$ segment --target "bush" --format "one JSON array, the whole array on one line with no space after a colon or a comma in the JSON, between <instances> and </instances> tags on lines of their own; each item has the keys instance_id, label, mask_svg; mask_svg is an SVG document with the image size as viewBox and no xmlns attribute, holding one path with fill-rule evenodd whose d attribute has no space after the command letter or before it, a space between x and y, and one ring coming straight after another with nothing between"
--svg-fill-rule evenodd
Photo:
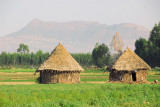
<instances>
[{"instance_id":1,"label":"bush","mask_svg":"<svg viewBox=\"0 0 160 107\"><path fill-rule=\"evenodd\" d=\"M156 71L160 71L160 67L156 67L154 68Z\"/></svg>"}]
</instances>

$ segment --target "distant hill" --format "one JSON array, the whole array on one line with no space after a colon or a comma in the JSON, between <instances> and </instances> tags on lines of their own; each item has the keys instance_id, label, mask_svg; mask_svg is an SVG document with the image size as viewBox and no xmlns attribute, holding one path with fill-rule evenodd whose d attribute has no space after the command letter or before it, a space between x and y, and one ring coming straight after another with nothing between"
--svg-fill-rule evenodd
<instances>
[{"instance_id":1,"label":"distant hill","mask_svg":"<svg viewBox=\"0 0 160 107\"><path fill-rule=\"evenodd\" d=\"M0 37L0 52L4 51L11 52L15 52L18 47L19 43L24 43L28 45L30 50L34 52L40 49L44 51L51 52L58 44L60 42L66 47L69 52L92 52L93 49L96 43L104 43L108 45L109 45L111 41L113 36L116 32L120 32L120 35L125 45L125 48L128 46L134 49L134 41L140 37L148 38L150 30L144 27L137 25L126 23L111 25L102 24L95 22L76 21L60 23L56 22L45 22L38 19L34 19L28 24L23 28L16 32L10 34L3 37Z\"/></svg>"}]
</instances>

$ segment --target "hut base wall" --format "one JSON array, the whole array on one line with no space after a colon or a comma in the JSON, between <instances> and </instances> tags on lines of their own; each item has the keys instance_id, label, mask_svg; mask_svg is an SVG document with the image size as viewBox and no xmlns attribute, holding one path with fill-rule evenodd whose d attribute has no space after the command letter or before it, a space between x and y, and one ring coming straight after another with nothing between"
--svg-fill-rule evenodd
<instances>
[{"instance_id":1,"label":"hut base wall","mask_svg":"<svg viewBox=\"0 0 160 107\"><path fill-rule=\"evenodd\" d=\"M80 83L80 72L63 72L49 71L43 71L45 72L41 71L40 73L40 77L41 83L49 84L60 83Z\"/></svg>"},{"instance_id":2,"label":"hut base wall","mask_svg":"<svg viewBox=\"0 0 160 107\"><path fill-rule=\"evenodd\" d=\"M124 71L119 72L121 71L112 71L110 72L109 81L119 81L128 82L132 82L133 80L132 76L132 72ZM147 71L143 70L138 70L140 71L136 72L136 81L139 82L146 82L146 79Z\"/></svg>"},{"instance_id":3,"label":"hut base wall","mask_svg":"<svg viewBox=\"0 0 160 107\"><path fill-rule=\"evenodd\" d=\"M136 74L136 81L141 82L146 82L147 80L147 76L146 78L147 72L146 70L139 70Z\"/></svg>"},{"instance_id":4,"label":"hut base wall","mask_svg":"<svg viewBox=\"0 0 160 107\"><path fill-rule=\"evenodd\" d=\"M128 72L126 73L124 73L123 76L122 81L125 82L132 82L132 74Z\"/></svg>"},{"instance_id":5,"label":"hut base wall","mask_svg":"<svg viewBox=\"0 0 160 107\"><path fill-rule=\"evenodd\" d=\"M121 81L122 79L123 73L121 72L115 71L111 71L109 77L109 81Z\"/></svg>"},{"instance_id":6,"label":"hut base wall","mask_svg":"<svg viewBox=\"0 0 160 107\"><path fill-rule=\"evenodd\" d=\"M127 71L120 71L122 72L116 71L112 71L110 72L109 81L117 81L130 82L132 81L132 75Z\"/></svg>"}]
</instances>

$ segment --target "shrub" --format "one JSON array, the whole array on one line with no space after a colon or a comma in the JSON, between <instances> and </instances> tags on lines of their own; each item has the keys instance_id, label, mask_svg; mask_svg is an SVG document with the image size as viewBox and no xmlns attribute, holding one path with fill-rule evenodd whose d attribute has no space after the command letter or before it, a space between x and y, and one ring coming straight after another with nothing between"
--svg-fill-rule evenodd
<instances>
[{"instance_id":1,"label":"shrub","mask_svg":"<svg viewBox=\"0 0 160 107\"><path fill-rule=\"evenodd\" d=\"M160 71L160 67L156 67L154 68L156 71Z\"/></svg>"}]
</instances>

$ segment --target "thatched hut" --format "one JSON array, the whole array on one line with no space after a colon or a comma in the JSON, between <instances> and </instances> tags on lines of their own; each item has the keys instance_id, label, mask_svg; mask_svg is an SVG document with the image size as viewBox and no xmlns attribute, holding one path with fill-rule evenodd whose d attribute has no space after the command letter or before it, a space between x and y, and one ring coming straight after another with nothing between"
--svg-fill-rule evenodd
<instances>
[{"instance_id":1,"label":"thatched hut","mask_svg":"<svg viewBox=\"0 0 160 107\"><path fill-rule=\"evenodd\" d=\"M149 65L141 59L138 55L134 53L131 49L127 48L119 57L112 65L110 68L110 73L109 80L112 81L118 81L129 82L136 81L141 82L145 82L146 80L147 71L151 69Z\"/></svg>"},{"instance_id":2,"label":"thatched hut","mask_svg":"<svg viewBox=\"0 0 160 107\"><path fill-rule=\"evenodd\" d=\"M82 67L78 64L74 58L69 54L62 44L59 44L53 51L47 59L47 60L44 61L37 70L37 72L40 72L40 82L43 83L79 83L80 81L80 72L83 71Z\"/></svg>"}]
</instances>

